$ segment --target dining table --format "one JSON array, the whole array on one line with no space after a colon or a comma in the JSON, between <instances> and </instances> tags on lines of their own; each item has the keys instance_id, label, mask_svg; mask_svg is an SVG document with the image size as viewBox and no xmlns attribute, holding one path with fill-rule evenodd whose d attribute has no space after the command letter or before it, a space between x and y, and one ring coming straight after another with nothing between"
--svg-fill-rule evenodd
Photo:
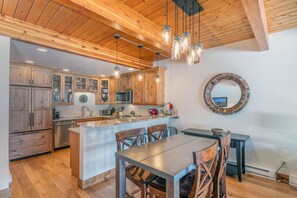
<instances>
[{"instance_id":1,"label":"dining table","mask_svg":"<svg viewBox=\"0 0 297 198\"><path fill-rule=\"evenodd\" d=\"M181 134L179 134L159 140L115 153L116 161L116 198L126 198L126 183L125 168L127 164L133 165L146 170L162 178L166 179L166 197L171 198L176 198L180 197L180 179L196 167L193 163L193 152L203 150L214 144L217 140Z\"/></svg>"}]
</instances>

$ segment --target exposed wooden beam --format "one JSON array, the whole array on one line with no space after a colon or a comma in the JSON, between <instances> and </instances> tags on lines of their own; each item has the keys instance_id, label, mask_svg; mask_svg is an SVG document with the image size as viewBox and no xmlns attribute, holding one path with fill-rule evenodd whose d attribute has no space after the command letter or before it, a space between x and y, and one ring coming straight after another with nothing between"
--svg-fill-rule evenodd
<instances>
[{"instance_id":1,"label":"exposed wooden beam","mask_svg":"<svg viewBox=\"0 0 297 198\"><path fill-rule=\"evenodd\" d=\"M268 50L269 50L269 40L266 16L264 5L264 1L262 0L241 0L248 19L256 40L258 44L261 51Z\"/></svg>"},{"instance_id":2,"label":"exposed wooden beam","mask_svg":"<svg viewBox=\"0 0 297 198\"><path fill-rule=\"evenodd\" d=\"M115 50L78 39L66 36L50 30L34 25L6 16L0 15L0 34L16 39L33 43L56 49L65 51L101 60L114 63L115 61ZM129 56L119 52L118 57L118 63L121 65L139 68L139 59L135 57ZM152 67L152 61L147 61L143 60L141 68L148 67Z\"/></svg>"},{"instance_id":3,"label":"exposed wooden beam","mask_svg":"<svg viewBox=\"0 0 297 198\"><path fill-rule=\"evenodd\" d=\"M129 35L153 46L159 49L161 49L171 54L171 48L162 44L162 36L161 38L162 27L147 18L123 3L118 0L58 0L54 0L54 1L74 10L82 14L91 18L107 25L117 30L124 32Z\"/></svg>"}]
</instances>

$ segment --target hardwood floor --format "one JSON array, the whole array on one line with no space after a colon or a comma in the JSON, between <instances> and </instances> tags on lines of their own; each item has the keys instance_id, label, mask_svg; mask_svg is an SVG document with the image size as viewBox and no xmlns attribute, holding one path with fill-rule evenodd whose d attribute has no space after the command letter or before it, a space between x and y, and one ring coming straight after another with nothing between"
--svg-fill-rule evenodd
<instances>
[{"instance_id":1,"label":"hardwood floor","mask_svg":"<svg viewBox=\"0 0 297 198\"><path fill-rule=\"evenodd\" d=\"M115 178L112 178L103 183L94 186L84 191L78 188L76 178L71 175L71 169L69 168L70 160L69 158L70 154L70 149L61 149L51 154L47 154L22 160L11 162L10 167L12 175L13 181L11 186L12 190L12 198L29 198L46 197L50 198L55 197L59 198L66 197L81 198L79 197L90 198L94 197L99 198L110 198L115 197ZM237 182L236 178L227 177L227 181L228 197L245 198L297 198L297 190L285 184L272 181L250 175L245 175L242 183ZM135 187L131 184L127 184L129 189L134 190Z\"/></svg>"}]
</instances>

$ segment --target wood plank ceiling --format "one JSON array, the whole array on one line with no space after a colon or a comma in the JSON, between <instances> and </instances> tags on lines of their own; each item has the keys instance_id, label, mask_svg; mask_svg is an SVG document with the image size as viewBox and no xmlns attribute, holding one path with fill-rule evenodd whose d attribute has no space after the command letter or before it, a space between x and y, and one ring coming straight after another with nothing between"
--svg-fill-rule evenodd
<instances>
[{"instance_id":1,"label":"wood plank ceiling","mask_svg":"<svg viewBox=\"0 0 297 198\"><path fill-rule=\"evenodd\" d=\"M140 40L96 20L69 6L68 0L0 0L0 11L1 15L10 17L41 27L51 30L63 35L78 39L97 45L103 46L111 49L115 49L115 42L113 35L117 33L126 38L136 43L142 43L146 46L156 51L161 51L162 54L169 56L168 50L160 49L149 43L145 43ZM206 48L209 48L255 37L254 35L240 0L200 0L199 2L204 9L201 15L201 39L204 43ZM269 33L275 32L297 27L297 0L264 0ZM165 24L165 10L166 0L118 0L125 4L161 27ZM120 39L119 44L119 51L122 53L137 59L139 55L138 47ZM149 50L143 49L143 59L150 63L155 59L155 54ZM169 0L169 24L174 28L174 4ZM195 32L195 40L198 41L198 28L196 23ZM179 20L181 25L182 15L182 11L179 9ZM182 24L178 29L180 35L182 32ZM196 21L198 16L194 16Z\"/></svg>"}]
</instances>

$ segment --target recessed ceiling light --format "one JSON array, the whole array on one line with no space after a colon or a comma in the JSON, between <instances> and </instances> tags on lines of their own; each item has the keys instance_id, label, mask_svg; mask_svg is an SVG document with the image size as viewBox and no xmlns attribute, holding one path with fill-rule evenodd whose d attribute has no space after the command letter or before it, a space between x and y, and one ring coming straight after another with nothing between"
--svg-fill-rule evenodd
<instances>
[{"instance_id":1,"label":"recessed ceiling light","mask_svg":"<svg viewBox=\"0 0 297 198\"><path fill-rule=\"evenodd\" d=\"M34 64L34 61L30 60L25 60L26 63L30 64Z\"/></svg>"},{"instance_id":2,"label":"recessed ceiling light","mask_svg":"<svg viewBox=\"0 0 297 198\"><path fill-rule=\"evenodd\" d=\"M62 71L67 72L69 72L69 69L62 69Z\"/></svg>"},{"instance_id":3,"label":"recessed ceiling light","mask_svg":"<svg viewBox=\"0 0 297 198\"><path fill-rule=\"evenodd\" d=\"M106 77L106 75L99 75L102 77Z\"/></svg>"},{"instance_id":4,"label":"recessed ceiling light","mask_svg":"<svg viewBox=\"0 0 297 198\"><path fill-rule=\"evenodd\" d=\"M136 69L132 68L128 68L129 71L134 71Z\"/></svg>"},{"instance_id":5,"label":"recessed ceiling light","mask_svg":"<svg viewBox=\"0 0 297 198\"><path fill-rule=\"evenodd\" d=\"M44 48L38 47L40 48L36 48L37 51L42 52L47 52L48 50Z\"/></svg>"}]
</instances>

